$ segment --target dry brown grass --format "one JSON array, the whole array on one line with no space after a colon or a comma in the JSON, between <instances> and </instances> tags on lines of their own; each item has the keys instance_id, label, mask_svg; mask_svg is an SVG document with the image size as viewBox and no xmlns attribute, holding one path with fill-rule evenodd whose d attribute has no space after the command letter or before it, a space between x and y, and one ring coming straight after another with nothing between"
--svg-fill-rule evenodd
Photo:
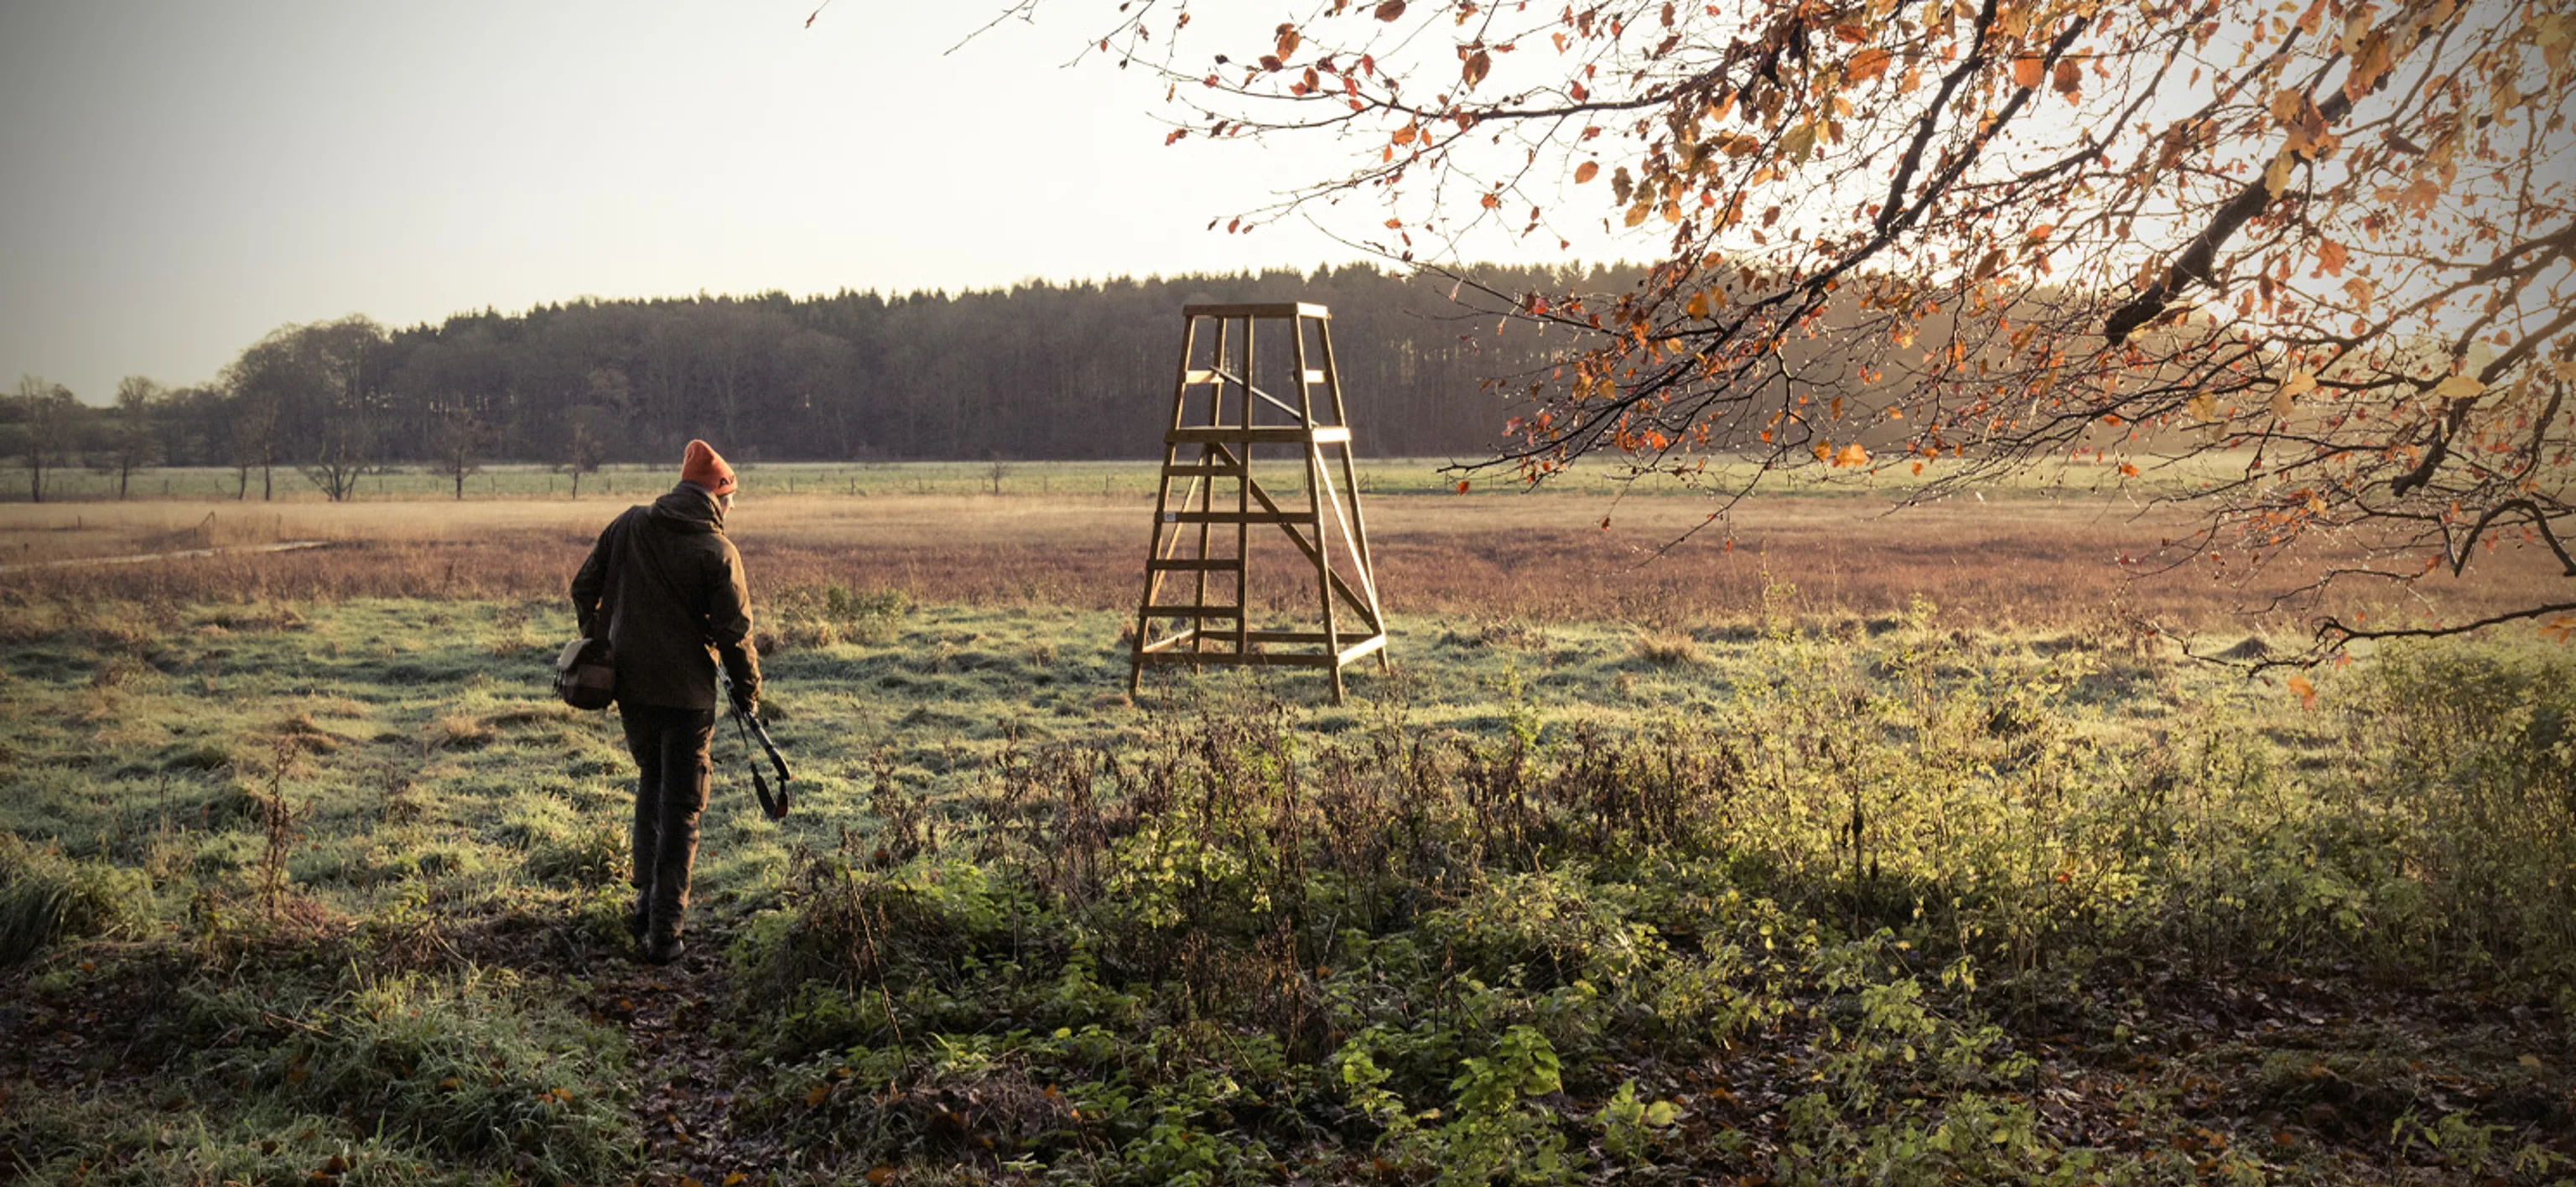
<instances>
[{"instance_id":1,"label":"dry brown grass","mask_svg":"<svg viewBox=\"0 0 2576 1187\"><path fill-rule=\"evenodd\" d=\"M1492 619L1629 621L1666 631L1757 617L1768 592L1781 609L1806 616L1880 617L1927 596L1954 620L2004 626L2143 618L2183 627L2219 623L2291 578L2285 571L2241 588L2202 565L2159 575L2119 561L2147 555L2190 523L2171 510L2141 516L2125 506L2030 496L1952 502L1891 515L1871 497L1784 497L1739 507L1728 536L1712 529L1657 559L1650 551L1701 521L1703 505L1679 499L1630 500L1603 530L1604 499L1575 496L1377 496L1367 507L1385 604L1395 613L1450 612ZM405 597L536 599L558 598L596 532L625 502L489 501L284 505L263 514L231 503L9 508L0 522L0 554L110 555L148 550L214 513L230 545L322 538L337 545L317 552L227 555L142 564L26 570L0 576L0 591L21 604L101 598L186 603ZM1149 505L1132 499L936 496L795 496L746 501L731 524L760 597L802 586L897 590L927 602L1127 608L1140 592ZM2376 606L2377 613L2470 614L2528 599L2553 580L2545 569L2507 550L2463 582L2428 583L2408 606ZM1313 589L1295 581L1287 542L1255 534L1255 601L1295 610L1310 604Z\"/></svg>"}]
</instances>

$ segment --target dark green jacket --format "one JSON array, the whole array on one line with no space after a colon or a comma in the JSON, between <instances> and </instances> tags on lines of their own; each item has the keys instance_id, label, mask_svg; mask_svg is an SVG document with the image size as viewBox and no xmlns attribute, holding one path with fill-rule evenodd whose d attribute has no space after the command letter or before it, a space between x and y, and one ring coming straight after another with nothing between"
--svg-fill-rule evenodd
<instances>
[{"instance_id":1,"label":"dark green jacket","mask_svg":"<svg viewBox=\"0 0 2576 1187\"><path fill-rule=\"evenodd\" d=\"M760 678L751 632L748 592L738 551L723 533L723 512L713 497L685 482L648 506L633 506L605 528L570 586L583 638L607 637L614 654L618 702L690 709L717 709L716 667L719 657L741 700L756 697Z\"/></svg>"}]
</instances>

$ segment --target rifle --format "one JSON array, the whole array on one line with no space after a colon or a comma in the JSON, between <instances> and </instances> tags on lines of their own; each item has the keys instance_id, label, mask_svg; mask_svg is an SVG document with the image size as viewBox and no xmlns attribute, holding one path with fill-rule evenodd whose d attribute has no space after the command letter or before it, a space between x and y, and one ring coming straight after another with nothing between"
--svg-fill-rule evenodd
<instances>
[{"instance_id":1,"label":"rifle","mask_svg":"<svg viewBox=\"0 0 2576 1187\"><path fill-rule=\"evenodd\" d=\"M783 820L792 806L791 773L780 752L757 717L742 710L732 696L730 679L724 679L723 694L744 746L757 798L764 813L770 820ZM778 778L778 787L774 798L756 758L749 754L754 737L765 753Z\"/></svg>"}]
</instances>

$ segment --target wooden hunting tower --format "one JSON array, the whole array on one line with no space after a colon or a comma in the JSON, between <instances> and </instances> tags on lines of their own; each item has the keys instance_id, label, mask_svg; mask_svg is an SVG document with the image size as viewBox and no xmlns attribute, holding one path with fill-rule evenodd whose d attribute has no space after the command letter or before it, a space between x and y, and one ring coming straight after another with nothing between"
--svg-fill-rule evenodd
<instances>
[{"instance_id":1,"label":"wooden hunting tower","mask_svg":"<svg viewBox=\"0 0 2576 1187\"><path fill-rule=\"evenodd\" d=\"M1150 665L1257 665L1313 667L1329 670L1335 704L1343 699L1343 668L1375 652L1384 668L1386 637L1354 472L1350 431L1336 371L1327 308L1309 304L1186 305L1181 356L1131 657L1130 693L1140 691L1143 670ZM1296 550L1282 570L1300 585L1310 578L1320 629L1310 620L1254 626L1253 528L1276 525ZM1256 476L1256 451L1266 447L1275 479L1299 474L1302 494L1274 480L1282 502ZM1256 342L1256 329L1266 322L1273 330ZM1288 382L1261 386L1273 375Z\"/></svg>"}]
</instances>

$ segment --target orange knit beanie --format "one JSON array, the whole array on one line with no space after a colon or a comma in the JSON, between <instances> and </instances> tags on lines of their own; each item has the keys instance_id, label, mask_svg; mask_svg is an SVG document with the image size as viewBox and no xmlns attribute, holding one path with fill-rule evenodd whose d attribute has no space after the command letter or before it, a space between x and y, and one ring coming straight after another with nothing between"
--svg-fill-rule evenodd
<instances>
[{"instance_id":1,"label":"orange knit beanie","mask_svg":"<svg viewBox=\"0 0 2576 1187\"><path fill-rule=\"evenodd\" d=\"M684 456L682 480L704 488L714 495L721 496L733 493L736 488L736 478L733 470L715 450L704 441L693 439L687 444Z\"/></svg>"}]
</instances>

